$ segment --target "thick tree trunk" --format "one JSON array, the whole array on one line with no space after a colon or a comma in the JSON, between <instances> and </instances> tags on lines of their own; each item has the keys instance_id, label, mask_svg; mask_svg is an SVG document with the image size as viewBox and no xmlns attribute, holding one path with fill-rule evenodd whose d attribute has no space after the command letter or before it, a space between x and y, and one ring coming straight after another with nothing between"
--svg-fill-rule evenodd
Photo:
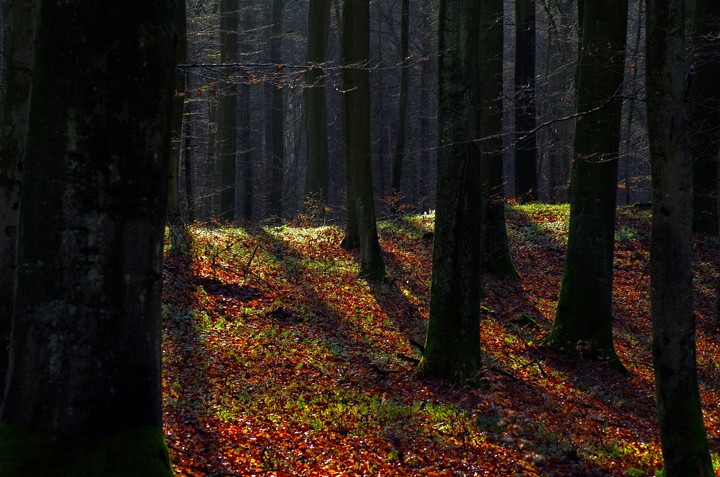
<instances>
[{"instance_id":1,"label":"thick tree trunk","mask_svg":"<svg viewBox=\"0 0 720 477\"><path fill-rule=\"evenodd\" d=\"M717 33L720 28L720 5L714 0L696 0L693 21L693 65L689 91L691 128L694 133L689 139L692 148L694 181L693 227L695 231L711 234L718 234L718 165L720 157L720 92L717 83L720 72L720 45L717 39Z\"/></svg>"},{"instance_id":2,"label":"thick tree trunk","mask_svg":"<svg viewBox=\"0 0 720 477\"><path fill-rule=\"evenodd\" d=\"M8 362L7 350L10 342L11 322L16 264L17 230L21 184L20 162L24 149L24 142L28 118L28 103L30 90L33 41L33 16L37 7L37 0L23 0L14 2L10 6L9 28L4 82L6 89L2 105L2 116L0 120L0 232L0 289L4 291L0 300L0 384L4 383Z\"/></svg>"},{"instance_id":3,"label":"thick tree trunk","mask_svg":"<svg viewBox=\"0 0 720 477\"><path fill-rule=\"evenodd\" d=\"M437 206L436 210L430 314L424 353L420 366L423 371L456 381L474 379L481 366L479 307L481 291L481 252L480 248L482 227L482 175L478 125L481 107L479 94L480 66L478 55L479 33L482 8L490 4L485 0L441 0L439 18L439 138L437 182Z\"/></svg>"},{"instance_id":4,"label":"thick tree trunk","mask_svg":"<svg viewBox=\"0 0 720 477\"><path fill-rule=\"evenodd\" d=\"M161 427L160 346L160 320L162 260L175 58L172 1L89 1L60 2L41 0L26 144L18 245L18 267L10 362L5 398L0 415L0 476L172 476Z\"/></svg>"},{"instance_id":5,"label":"thick tree trunk","mask_svg":"<svg viewBox=\"0 0 720 477\"><path fill-rule=\"evenodd\" d=\"M482 0L482 27L480 31L478 59L482 73L479 77L478 85L481 104L478 128L481 140L480 144L483 178L485 228L482 240L484 270L495 275L516 278L520 277L513 265L510 253L505 218L505 201L503 191L504 179L502 157L502 65L503 38L502 25L503 12L502 3L494 0Z\"/></svg>"},{"instance_id":6,"label":"thick tree trunk","mask_svg":"<svg viewBox=\"0 0 720 477\"><path fill-rule=\"evenodd\" d=\"M515 196L521 203L538 200L537 167L537 144L535 128L536 124L535 91L535 2L531 0L516 0L516 29L515 80L515 124L516 134L514 155L515 173Z\"/></svg>"},{"instance_id":7,"label":"thick tree trunk","mask_svg":"<svg viewBox=\"0 0 720 477\"><path fill-rule=\"evenodd\" d=\"M369 3L364 0L345 0L343 15L343 77L346 153L349 181L348 185L349 197L348 209L350 214L355 214L361 257L361 275L371 278L382 279L385 275L385 268L377 233L372 182L370 136L370 99L368 62L369 58Z\"/></svg>"},{"instance_id":8,"label":"thick tree trunk","mask_svg":"<svg viewBox=\"0 0 720 477\"><path fill-rule=\"evenodd\" d=\"M614 240L620 122L622 101L620 95L624 72L624 52L627 18L627 1L622 0L609 5L603 1L587 0L583 4L582 50L577 75L577 112L583 116L576 121L575 156L572 171L570 228L565 268L555 320L545 343L562 348L569 352L608 362L612 367L623 368L614 350L612 330L612 297Z\"/></svg>"},{"instance_id":9,"label":"thick tree trunk","mask_svg":"<svg viewBox=\"0 0 720 477\"><path fill-rule=\"evenodd\" d=\"M271 119L272 123L271 134L272 158L272 171L270 205L270 214L276 218L282 218L283 208L284 162L285 157L284 144L284 114L283 93L284 89L279 74L272 85L271 100ZM271 58L271 63L275 64L278 72L282 69L282 45L284 0L272 0L272 35L270 40Z\"/></svg>"},{"instance_id":10,"label":"thick tree trunk","mask_svg":"<svg viewBox=\"0 0 720 477\"><path fill-rule=\"evenodd\" d=\"M679 0L648 0L646 56L647 60L648 120L653 186L653 204L651 250L651 293L653 324L653 354L658 410L665 476L670 477L705 477L714 475L708 448L698 390L695 348L695 326L693 314L692 261L692 161L687 142L687 134L691 131L686 116L686 76L684 22L685 1Z\"/></svg>"},{"instance_id":11,"label":"thick tree trunk","mask_svg":"<svg viewBox=\"0 0 720 477\"><path fill-rule=\"evenodd\" d=\"M326 73L323 68L326 58L330 22L331 0L310 0L308 12L308 38L306 58L309 68L305 75L306 87L304 92L306 109L307 167L304 196L306 211L314 216L324 217L324 211L328 204L329 176L329 159L327 129L327 113L325 77Z\"/></svg>"},{"instance_id":12,"label":"thick tree trunk","mask_svg":"<svg viewBox=\"0 0 720 477\"><path fill-rule=\"evenodd\" d=\"M232 81L228 81L223 88L223 94L219 101L218 107L217 142L217 186L219 197L218 219L222 222L235 222L236 198L237 124L237 87ZM221 0L220 4L221 46L221 63L234 63L238 61L238 12L239 4L238 0ZM232 71L226 68L226 72Z\"/></svg>"},{"instance_id":13,"label":"thick tree trunk","mask_svg":"<svg viewBox=\"0 0 720 477\"><path fill-rule=\"evenodd\" d=\"M402 0L401 9L400 56L400 72L398 126L392 169L391 188L391 206L393 213L398 213L400 209L401 194L400 190L402 178L405 149L407 122L409 75L409 0Z\"/></svg>"}]
</instances>

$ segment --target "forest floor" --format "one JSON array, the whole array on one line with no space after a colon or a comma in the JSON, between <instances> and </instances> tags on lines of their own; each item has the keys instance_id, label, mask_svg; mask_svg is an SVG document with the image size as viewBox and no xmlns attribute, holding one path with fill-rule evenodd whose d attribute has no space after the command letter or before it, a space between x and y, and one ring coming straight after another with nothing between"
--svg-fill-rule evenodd
<instances>
[{"instance_id":1,"label":"forest floor","mask_svg":"<svg viewBox=\"0 0 720 477\"><path fill-rule=\"evenodd\" d=\"M166 257L163 320L164 411L165 433L178 476L574 476L660 476L662 465L654 405L648 265L650 228L649 211L631 207L619 208L618 217L614 291L614 329L617 352L630 374L614 372L600 363L582 360L540 346L552 322L563 268L569 210L568 206L512 205L507 213L511 249L521 281L484 276L485 297L482 306L483 387L452 385L416 373L412 359L421 357L410 340L423 343L429 306L432 239L424 235L434 227L432 215L417 215L378 224L389 278L385 283L358 279L358 256L340 249L341 227L296 225L245 228L193 227L192 258ZM718 267L717 240L697 234L694 278L698 332L698 371L710 446L717 469L720 450L720 346L714 312Z\"/></svg>"}]
</instances>

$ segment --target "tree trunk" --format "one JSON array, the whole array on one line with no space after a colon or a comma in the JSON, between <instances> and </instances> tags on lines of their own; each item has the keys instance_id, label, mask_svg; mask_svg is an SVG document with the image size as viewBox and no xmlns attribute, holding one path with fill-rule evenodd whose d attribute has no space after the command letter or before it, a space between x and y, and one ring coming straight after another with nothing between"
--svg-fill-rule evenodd
<instances>
[{"instance_id":1,"label":"tree trunk","mask_svg":"<svg viewBox=\"0 0 720 477\"><path fill-rule=\"evenodd\" d=\"M25 154L18 241L18 266L10 361L4 404L0 413L0 476L168 476L173 475L162 433L160 371L162 247L167 203L167 183L175 57L172 1L89 1L61 2L41 0Z\"/></svg>"},{"instance_id":2,"label":"tree trunk","mask_svg":"<svg viewBox=\"0 0 720 477\"><path fill-rule=\"evenodd\" d=\"M283 85L279 73L273 83L271 95L271 116L272 126L271 131L272 159L272 171L270 205L270 215L276 218L281 218L283 211L284 158L284 124ZM282 45L284 0L272 0L272 35L270 41L271 56L270 60L272 64L276 65L276 70L278 74L282 68Z\"/></svg>"},{"instance_id":3,"label":"tree trunk","mask_svg":"<svg viewBox=\"0 0 720 477\"><path fill-rule=\"evenodd\" d=\"M324 211L328 204L329 176L329 159L327 129L327 114L325 78L326 74L323 68L327 54L327 47L330 23L331 0L310 0L308 12L308 38L306 58L309 68L305 75L306 87L304 92L306 109L307 167L304 196L306 210L313 216L325 217Z\"/></svg>"},{"instance_id":4,"label":"tree trunk","mask_svg":"<svg viewBox=\"0 0 720 477\"><path fill-rule=\"evenodd\" d=\"M570 228L565 268L555 320L545 343L562 348L569 352L608 362L613 368L623 368L614 350L612 330L612 297L614 240L620 122L622 101L620 95L624 72L624 51L628 8L625 0L609 4L595 0L585 0L581 5L583 13L582 48L577 75L577 112L583 116L576 121L575 158L572 170Z\"/></svg>"},{"instance_id":5,"label":"tree trunk","mask_svg":"<svg viewBox=\"0 0 720 477\"><path fill-rule=\"evenodd\" d=\"M483 9L492 3L487 0L441 0L439 14L439 106L438 114L439 132L437 191L430 312L425 348L420 367L423 371L456 381L474 380L481 365L479 310L481 291L481 253L480 249L482 226L482 176L478 126L481 107L479 95L480 63L478 52L480 29L488 26L481 23Z\"/></svg>"},{"instance_id":6,"label":"tree trunk","mask_svg":"<svg viewBox=\"0 0 720 477\"><path fill-rule=\"evenodd\" d=\"M510 253L505 218L505 201L503 191L504 179L502 157L502 95L503 91L502 76L503 37L502 24L503 12L502 3L495 0L483 0L482 23L485 27L480 30L478 59L482 73L479 77L478 85L481 104L478 128L481 140L480 144L483 179L485 228L482 240L483 262L486 271L495 275L516 278L520 277L513 265Z\"/></svg>"},{"instance_id":7,"label":"tree trunk","mask_svg":"<svg viewBox=\"0 0 720 477\"><path fill-rule=\"evenodd\" d=\"M0 383L4 383L8 362L7 350L10 343L11 322L16 265L17 232L21 181L20 163L24 149L24 142L28 118L28 103L30 90L33 43L33 17L36 12L37 0L14 1L10 6L7 58L4 81L6 88L2 104L2 116L0 120L0 231L0 289L5 290L0 301Z\"/></svg>"},{"instance_id":8,"label":"tree trunk","mask_svg":"<svg viewBox=\"0 0 720 477\"><path fill-rule=\"evenodd\" d=\"M369 3L365 0L345 0L343 15L343 77L346 151L348 174L352 180L348 183L349 199L348 208L350 214L355 214L361 255L361 275L371 278L382 279L385 275L385 268L377 233L372 182L370 136L370 99L368 62L369 58Z\"/></svg>"},{"instance_id":9,"label":"tree trunk","mask_svg":"<svg viewBox=\"0 0 720 477\"><path fill-rule=\"evenodd\" d=\"M711 234L718 234L718 166L720 155L720 92L717 83L720 72L720 46L717 39L717 33L720 26L720 7L715 0L696 0L693 21L693 65L689 90L691 130L695 133L690 137L693 159L694 184L693 227L695 231Z\"/></svg>"},{"instance_id":10,"label":"tree trunk","mask_svg":"<svg viewBox=\"0 0 720 477\"><path fill-rule=\"evenodd\" d=\"M651 249L651 297L653 321L653 357L655 373L656 395L665 473L665 477L705 477L714 475L708 448L698 390L695 348L695 326L693 314L692 263L692 161L687 142L687 134L691 131L686 116L686 74L684 25L685 21L685 2L681 0L648 0L646 57L647 61L647 90L654 92L647 97L648 120L653 186L653 203Z\"/></svg>"},{"instance_id":11,"label":"tree trunk","mask_svg":"<svg viewBox=\"0 0 720 477\"><path fill-rule=\"evenodd\" d=\"M538 200L537 167L537 144L535 128L536 124L535 91L535 3L531 0L516 0L516 30L515 81L515 126L516 132L514 156L515 170L515 197L522 203Z\"/></svg>"},{"instance_id":12,"label":"tree trunk","mask_svg":"<svg viewBox=\"0 0 720 477\"><path fill-rule=\"evenodd\" d=\"M251 88L250 79L246 78L240 87L240 152L242 187L242 216L245 221L250 223L253 219L254 193L253 155L253 129L251 123ZM243 35L240 42L241 56L245 62L252 51L252 44L248 36L253 28L254 15L251 10L244 13L243 22Z\"/></svg>"},{"instance_id":13,"label":"tree trunk","mask_svg":"<svg viewBox=\"0 0 720 477\"><path fill-rule=\"evenodd\" d=\"M181 216L179 187L180 179L180 167L183 118L185 111L185 71L181 69L175 69L175 86L173 106L171 148L169 167L168 208L167 219L172 253L187 254L189 250L191 238ZM175 26L177 34L176 53L176 59L178 63L186 63L187 54L186 6L184 1L179 1L175 11Z\"/></svg>"},{"instance_id":14,"label":"tree trunk","mask_svg":"<svg viewBox=\"0 0 720 477\"><path fill-rule=\"evenodd\" d=\"M391 187L391 208L393 213L398 213L400 209L401 194L400 190L405 152L407 121L409 74L409 0L402 0L401 11L400 57L400 81L398 122L398 126L392 170Z\"/></svg>"},{"instance_id":15,"label":"tree trunk","mask_svg":"<svg viewBox=\"0 0 720 477\"><path fill-rule=\"evenodd\" d=\"M235 221L236 184L237 124L237 86L230 80L224 84L223 93L219 101L217 115L218 119L217 130L217 172L219 201L218 220L231 223ZM239 4L238 0L221 0L220 4L221 46L221 63L236 63L238 59L238 12ZM226 69L226 73L232 70Z\"/></svg>"}]
</instances>

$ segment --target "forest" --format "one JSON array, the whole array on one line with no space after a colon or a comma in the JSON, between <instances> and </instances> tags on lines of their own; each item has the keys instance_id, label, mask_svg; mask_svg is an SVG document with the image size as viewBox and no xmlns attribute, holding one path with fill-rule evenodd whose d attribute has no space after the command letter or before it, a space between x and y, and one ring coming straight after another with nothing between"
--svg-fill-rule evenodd
<instances>
[{"instance_id":1,"label":"forest","mask_svg":"<svg viewBox=\"0 0 720 477\"><path fill-rule=\"evenodd\" d=\"M0 288L0 477L131 476L623 476L704 477L720 475L720 108L720 6L708 0L263 0L107 0L0 0Z\"/></svg>"}]
</instances>

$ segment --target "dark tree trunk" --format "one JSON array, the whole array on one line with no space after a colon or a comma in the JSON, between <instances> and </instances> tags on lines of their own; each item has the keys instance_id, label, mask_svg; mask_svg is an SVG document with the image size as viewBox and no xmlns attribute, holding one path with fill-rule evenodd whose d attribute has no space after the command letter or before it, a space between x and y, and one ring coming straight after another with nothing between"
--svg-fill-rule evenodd
<instances>
[{"instance_id":1,"label":"dark tree trunk","mask_svg":"<svg viewBox=\"0 0 720 477\"><path fill-rule=\"evenodd\" d=\"M718 234L718 167L720 155L720 89L717 82L720 75L720 44L717 39L717 33L720 28L720 6L715 0L696 0L693 21L693 64L689 90L691 129L694 133L690 138L692 152L694 180L693 227L695 231L711 234Z\"/></svg>"},{"instance_id":2,"label":"dark tree trunk","mask_svg":"<svg viewBox=\"0 0 720 477\"><path fill-rule=\"evenodd\" d=\"M483 166L483 184L485 215L482 244L484 271L500 276L518 278L519 276L513 265L510 253L505 218L505 201L503 191L504 179L502 157L502 66L503 38L502 25L503 11L502 4L493 0L483 0L483 27L480 31L478 60L483 74L479 76L478 85L481 103L479 122L480 149Z\"/></svg>"},{"instance_id":3,"label":"dark tree trunk","mask_svg":"<svg viewBox=\"0 0 720 477\"><path fill-rule=\"evenodd\" d=\"M628 8L625 0L609 4L596 0L582 1L582 47L577 75L577 112L583 116L576 121L575 156L572 170L570 227L566 262L555 321L545 342L572 353L608 362L612 367L623 368L614 350L612 330L612 284L620 120L622 100L620 96L624 72L624 50Z\"/></svg>"},{"instance_id":4,"label":"dark tree trunk","mask_svg":"<svg viewBox=\"0 0 720 477\"><path fill-rule=\"evenodd\" d=\"M272 86L271 99L271 121L272 171L270 205L270 215L281 219L283 211L284 158L284 115L283 94L284 90L279 73ZM272 0L272 35L270 40L271 54L271 61L276 67L278 74L282 68L282 45L284 0Z\"/></svg>"},{"instance_id":5,"label":"dark tree trunk","mask_svg":"<svg viewBox=\"0 0 720 477\"><path fill-rule=\"evenodd\" d=\"M188 254L191 238L181 216L179 187L180 181L180 164L182 145L183 118L185 111L185 71L177 68L175 72L175 86L173 106L171 142L172 146L169 165L169 178L167 219L172 253ZM176 62L181 63L186 63L187 51L186 6L184 1L178 1L175 13L175 26L177 34L176 53Z\"/></svg>"},{"instance_id":6,"label":"dark tree trunk","mask_svg":"<svg viewBox=\"0 0 720 477\"><path fill-rule=\"evenodd\" d=\"M14 2L10 6L9 28L4 82L6 89L2 104L2 116L0 120L0 231L0 290L4 290L0 304L0 384L4 383L8 362L8 355L7 351L10 341L11 321L16 264L17 231L21 182L20 162L24 149L24 141L27 125L27 114L31 80L31 72L33 41L33 18L38 0L23 0Z\"/></svg>"},{"instance_id":7,"label":"dark tree trunk","mask_svg":"<svg viewBox=\"0 0 720 477\"><path fill-rule=\"evenodd\" d=\"M531 0L516 0L516 30L515 81L515 124L516 134L514 155L515 173L515 197L522 203L538 200L537 169L537 144L535 128L536 124L535 91L535 2Z\"/></svg>"},{"instance_id":8,"label":"dark tree trunk","mask_svg":"<svg viewBox=\"0 0 720 477\"><path fill-rule=\"evenodd\" d=\"M253 150L253 131L251 123L251 85L247 78L240 87L240 152L242 187L242 217L247 222L251 222L253 218L254 195ZM248 37L253 25L253 13L245 13L243 23L243 36L240 44L242 59L246 60L248 55L252 53L252 45Z\"/></svg>"},{"instance_id":9,"label":"dark tree trunk","mask_svg":"<svg viewBox=\"0 0 720 477\"><path fill-rule=\"evenodd\" d=\"M89 1L61 2L41 0L26 144L18 242L18 266L8 382L0 418L0 476L172 476L172 471L162 433L160 371L162 245L165 223L175 54L172 1Z\"/></svg>"},{"instance_id":10,"label":"dark tree trunk","mask_svg":"<svg viewBox=\"0 0 720 477\"><path fill-rule=\"evenodd\" d=\"M343 77L346 153L348 173L349 213L355 215L361 258L361 275L378 279L385 278L385 268L377 234L372 181L370 137L370 99L368 62L369 58L369 3L364 0L345 0L343 18Z\"/></svg>"},{"instance_id":11,"label":"dark tree trunk","mask_svg":"<svg viewBox=\"0 0 720 477\"><path fill-rule=\"evenodd\" d=\"M217 130L217 187L219 196L218 207L218 220L231 223L235 221L236 199L237 125L237 86L230 80L223 87L222 96L219 101L217 115L218 119ZM238 61L238 16L239 0L220 0L220 11L221 63L234 63ZM232 70L226 68L226 72Z\"/></svg>"},{"instance_id":12,"label":"dark tree trunk","mask_svg":"<svg viewBox=\"0 0 720 477\"><path fill-rule=\"evenodd\" d=\"M405 149L407 122L409 75L409 0L402 0L401 11L400 57L400 85L399 98L398 127L392 168L391 189L391 208L394 213L398 213L400 209L401 194L400 189L402 178Z\"/></svg>"},{"instance_id":13,"label":"dark tree trunk","mask_svg":"<svg viewBox=\"0 0 720 477\"><path fill-rule=\"evenodd\" d=\"M437 192L430 313L425 348L420 366L423 371L456 381L474 379L481 366L479 311L481 288L481 253L480 249L482 226L482 175L478 125L481 107L479 95L480 61L478 57L479 29L483 28L481 10L492 2L473 0L440 0L439 20L439 138L437 184Z\"/></svg>"},{"instance_id":14,"label":"dark tree trunk","mask_svg":"<svg viewBox=\"0 0 720 477\"><path fill-rule=\"evenodd\" d=\"M655 374L656 394L665 476L670 477L705 477L714 475L703 421L697 380L692 281L692 161L687 142L689 129L686 114L686 75L684 23L685 2L681 0L648 0L646 57L647 61L647 90L653 92L647 97L648 120L653 186L653 203L651 249L651 295L653 322L653 358Z\"/></svg>"},{"instance_id":15,"label":"dark tree trunk","mask_svg":"<svg viewBox=\"0 0 720 477\"><path fill-rule=\"evenodd\" d=\"M327 113L325 72L323 66L326 60L328 39L330 23L331 0L310 0L308 12L308 40L306 57L309 68L305 75L306 87L305 91L307 154L307 170L304 196L306 211L314 216L325 216L324 211L328 204L329 174L329 159L327 129Z\"/></svg>"}]
</instances>

